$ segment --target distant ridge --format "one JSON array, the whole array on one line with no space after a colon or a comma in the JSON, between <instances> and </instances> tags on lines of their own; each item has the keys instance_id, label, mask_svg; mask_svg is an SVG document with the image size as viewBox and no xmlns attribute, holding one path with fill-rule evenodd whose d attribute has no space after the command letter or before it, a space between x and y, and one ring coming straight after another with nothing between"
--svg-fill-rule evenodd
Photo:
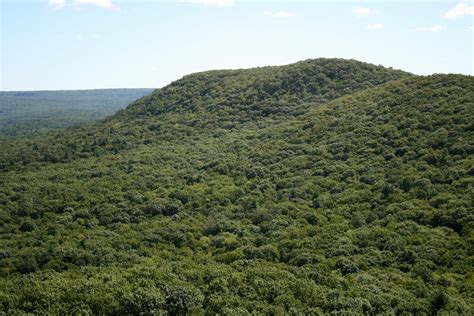
<instances>
[{"instance_id":1,"label":"distant ridge","mask_svg":"<svg viewBox=\"0 0 474 316\"><path fill-rule=\"evenodd\" d=\"M15 135L35 132L68 127L82 123L95 121L106 117L113 114L119 109L123 108L131 102L139 98L152 92L154 89L96 89L94 90L67 90L45 91L0 91L0 131L0 135Z\"/></svg>"}]
</instances>

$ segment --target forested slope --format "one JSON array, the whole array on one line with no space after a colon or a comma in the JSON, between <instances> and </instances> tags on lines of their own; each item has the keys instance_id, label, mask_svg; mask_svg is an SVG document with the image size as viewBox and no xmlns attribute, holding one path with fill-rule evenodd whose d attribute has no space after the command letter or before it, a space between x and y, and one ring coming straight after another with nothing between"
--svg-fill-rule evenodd
<instances>
[{"instance_id":1,"label":"forested slope","mask_svg":"<svg viewBox=\"0 0 474 316\"><path fill-rule=\"evenodd\" d=\"M302 314L344 313L361 314L434 314L438 313L473 314L473 185L474 78L460 75L409 76L374 87L334 93L332 101L321 100L321 95L295 93L301 113L290 114L292 100L281 104L282 111L270 115L256 114L250 105L234 113L234 106L221 110L219 84L198 86L194 101L187 105L174 93L165 101L167 91L177 85L192 85L192 77L211 76L212 72L190 76L131 105L128 109L103 123L68 131L63 138L51 133L50 137L71 146L70 156L51 161L45 160L44 151L55 153L62 147L22 140L8 148L0 176L0 308L6 312L123 314L146 313ZM79 146L73 131L86 140L94 136L97 145L89 150ZM29 146L37 158L16 159L21 146ZM194 112L192 104L201 102L199 95L213 95L212 99L202 100L202 109ZM215 124L208 120L214 106L218 107ZM125 145L120 148L109 144L122 139ZM227 118L237 125L227 130ZM280 87L279 95L290 94ZM233 91L230 83L224 91Z\"/></svg>"},{"instance_id":2,"label":"forested slope","mask_svg":"<svg viewBox=\"0 0 474 316\"><path fill-rule=\"evenodd\" d=\"M120 111L113 117L97 124L91 124L50 134L49 136L17 138L13 147L0 143L5 150L0 153L0 169L8 168L12 162L16 165L41 162L63 162L85 157L96 156L111 152L116 153L133 148L139 144L155 142L188 143L190 138L219 137L227 133L242 129L256 129L271 125L305 113L309 109L329 100L396 79L411 76L407 73L352 60L332 59L317 59L304 61L290 65L238 70L210 71L187 76L135 102L124 111Z\"/></svg>"}]
</instances>

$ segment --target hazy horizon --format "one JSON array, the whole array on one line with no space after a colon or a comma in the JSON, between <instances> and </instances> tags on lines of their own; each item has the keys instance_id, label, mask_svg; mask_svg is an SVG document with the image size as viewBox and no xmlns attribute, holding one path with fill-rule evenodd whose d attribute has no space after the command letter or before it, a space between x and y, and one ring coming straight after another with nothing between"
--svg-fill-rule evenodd
<instances>
[{"instance_id":1,"label":"hazy horizon","mask_svg":"<svg viewBox=\"0 0 474 316\"><path fill-rule=\"evenodd\" d=\"M66 91L82 91L105 90L117 90L128 89L132 90L141 89L158 89L164 87L172 82L180 79L184 76L188 75L192 73L182 75L178 78L174 79L167 83L159 87L135 87L131 88L127 87L99 88L92 88L70 89L54 89L32 90L0 90L0 92L43 92ZM210 69L202 70L203 71L192 72L194 73L210 71L217 70L237 70L244 69L259 68L279 66L290 65L298 62L303 60L292 62L287 64L271 65L266 65L238 68L230 68ZM331 57L318 57L316 58L309 58L312 59L331 59ZM340 58L346 60L350 60L352 59ZM390 68L383 65L380 65L388 68ZM398 70L404 70L402 69L395 69Z\"/></svg>"}]
</instances>

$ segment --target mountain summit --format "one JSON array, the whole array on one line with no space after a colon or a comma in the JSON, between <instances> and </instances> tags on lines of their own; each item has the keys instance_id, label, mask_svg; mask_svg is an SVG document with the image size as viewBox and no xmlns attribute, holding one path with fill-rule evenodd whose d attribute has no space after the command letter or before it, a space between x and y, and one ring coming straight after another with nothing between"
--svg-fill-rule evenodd
<instances>
[{"instance_id":1,"label":"mountain summit","mask_svg":"<svg viewBox=\"0 0 474 316\"><path fill-rule=\"evenodd\" d=\"M320 58L283 66L273 66L249 69L231 70L207 71L186 76L155 92L128 107L125 112L130 115L165 115L171 113L190 114L206 116L206 121L223 128L230 129L251 125L264 118L270 118L274 120L283 120L291 116L297 116L305 112L312 106L329 101L341 96L388 82L410 76L410 74L405 72L386 68L352 60Z\"/></svg>"},{"instance_id":2,"label":"mountain summit","mask_svg":"<svg viewBox=\"0 0 474 316\"><path fill-rule=\"evenodd\" d=\"M9 156L1 160L0 168L6 168L9 161L16 164L37 161L51 161L60 162L69 161L75 157L85 157L91 155L100 155L105 152L117 152L135 147L139 143L147 143L171 140L175 141L212 135L218 137L229 132L245 129L260 129L302 115L310 109L333 99L395 80L412 76L406 72L386 68L353 60L319 58L288 65L236 70L226 70L210 71L189 75L138 100L105 121L59 132L54 136L54 140L43 144L44 139L38 139L32 152L29 146L12 148L17 153L8 153L9 149L4 154Z\"/></svg>"}]
</instances>

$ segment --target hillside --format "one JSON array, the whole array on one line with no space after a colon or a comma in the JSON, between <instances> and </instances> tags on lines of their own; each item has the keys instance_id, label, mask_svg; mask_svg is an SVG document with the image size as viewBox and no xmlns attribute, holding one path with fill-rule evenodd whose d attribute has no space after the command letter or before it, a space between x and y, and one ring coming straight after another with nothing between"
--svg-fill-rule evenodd
<instances>
[{"instance_id":1,"label":"hillside","mask_svg":"<svg viewBox=\"0 0 474 316\"><path fill-rule=\"evenodd\" d=\"M415 76L354 61L334 60L314 60L287 66L247 70L209 72L188 76L138 101L106 121L32 139L19 139L1 144L3 168L0 174L0 309L4 312L121 314L195 313L200 314L316 314L339 313L362 314L472 314L474 306L472 253L474 78L460 75ZM312 91L307 88L315 75L337 71L338 77ZM295 89L277 82L295 83L301 75L302 88ZM263 92L266 85L277 85L274 93Z\"/></svg>"},{"instance_id":2,"label":"hillside","mask_svg":"<svg viewBox=\"0 0 474 316\"><path fill-rule=\"evenodd\" d=\"M14 91L10 92L0 91L0 135L6 135L10 136L34 132L34 131L55 129L68 127L82 123L100 120L115 113L118 110L123 108L132 102L152 92L154 89L98 89L100 90L46 91Z\"/></svg>"},{"instance_id":3,"label":"hillside","mask_svg":"<svg viewBox=\"0 0 474 316\"><path fill-rule=\"evenodd\" d=\"M6 150L0 153L0 169L9 168L9 164L22 165L41 162L64 162L112 152L116 153L134 148L140 144L161 143L180 143L189 144L190 138L197 140L206 137L220 137L225 134L243 129L259 129L304 114L311 108L338 97L411 75L412 74L352 60L322 59L309 60L290 65L238 70L210 71L187 76L137 101L105 122L85 125L51 134L47 137L16 139L16 146L3 145L0 138L0 146Z\"/></svg>"},{"instance_id":4,"label":"hillside","mask_svg":"<svg viewBox=\"0 0 474 316\"><path fill-rule=\"evenodd\" d=\"M215 127L230 130L243 127L249 128L258 123L268 125L266 118L276 121L298 116L306 112L311 106L324 103L335 98L387 82L409 76L409 73L351 60L319 58L284 66L274 66L250 69L211 71L189 75L173 83L128 107L125 116L135 118L150 115L168 116L187 113L199 122L192 122L193 127L206 127L208 123ZM197 119L201 116L205 116L207 120Z\"/></svg>"}]
</instances>

